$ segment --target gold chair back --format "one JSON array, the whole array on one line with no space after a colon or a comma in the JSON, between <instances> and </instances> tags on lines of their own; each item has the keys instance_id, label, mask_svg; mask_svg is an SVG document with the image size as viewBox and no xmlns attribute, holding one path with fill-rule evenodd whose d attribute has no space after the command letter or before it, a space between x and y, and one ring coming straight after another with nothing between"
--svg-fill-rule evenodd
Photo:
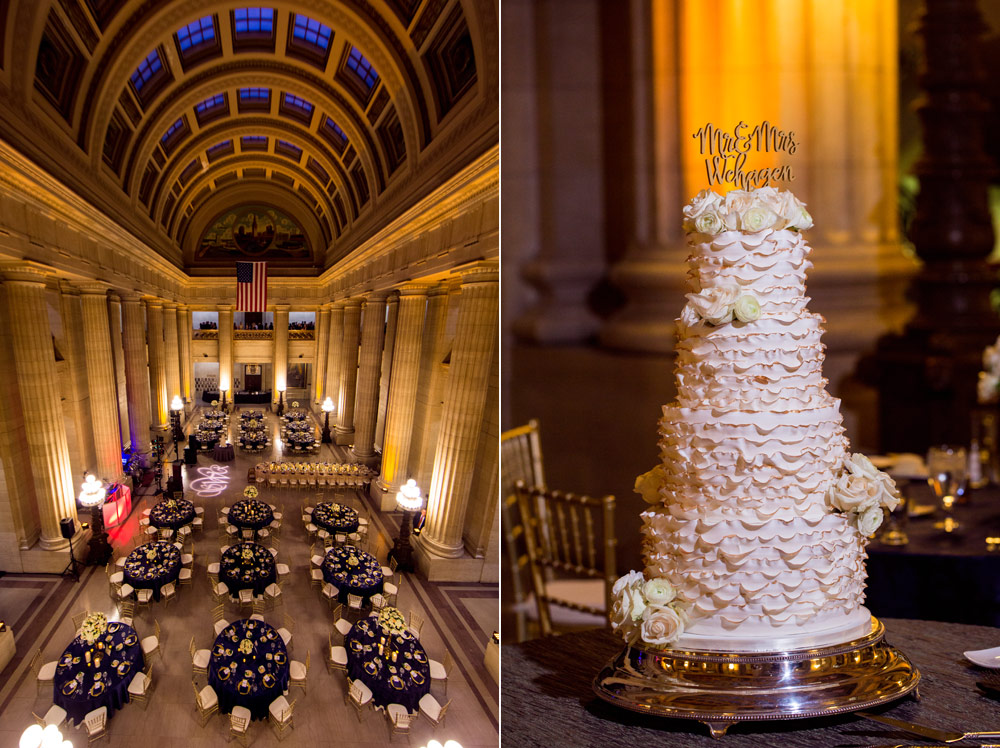
<instances>
[{"instance_id":1,"label":"gold chair back","mask_svg":"<svg viewBox=\"0 0 1000 748\"><path fill-rule=\"evenodd\" d=\"M611 609L611 591L616 578L615 498L611 495L599 498L529 487L522 481L516 481L515 486L519 509L524 523L524 534L532 583L537 604L541 634L545 637L554 633L549 604L609 617ZM586 579L602 579L604 583L604 609L554 597L548 595L546 582L549 570L561 577L578 577Z\"/></svg>"}]
</instances>

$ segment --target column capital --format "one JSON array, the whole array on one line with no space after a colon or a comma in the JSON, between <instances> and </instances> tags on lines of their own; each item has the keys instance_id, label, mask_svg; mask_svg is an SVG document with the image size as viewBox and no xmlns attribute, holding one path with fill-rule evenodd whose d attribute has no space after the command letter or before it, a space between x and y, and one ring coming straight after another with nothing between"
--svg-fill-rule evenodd
<instances>
[{"instance_id":1,"label":"column capital","mask_svg":"<svg viewBox=\"0 0 1000 748\"><path fill-rule=\"evenodd\" d=\"M409 282L397 288L400 297L419 296L428 296L437 286L429 283Z\"/></svg>"},{"instance_id":2,"label":"column capital","mask_svg":"<svg viewBox=\"0 0 1000 748\"><path fill-rule=\"evenodd\" d=\"M376 302L380 301L385 302L392 291L387 289L385 290L378 290L368 291L360 295L361 300L365 303Z\"/></svg>"},{"instance_id":3,"label":"column capital","mask_svg":"<svg viewBox=\"0 0 1000 748\"><path fill-rule=\"evenodd\" d=\"M143 296L142 299L145 303L148 308L162 308L164 303L162 300L157 297L151 296Z\"/></svg>"},{"instance_id":4,"label":"column capital","mask_svg":"<svg viewBox=\"0 0 1000 748\"><path fill-rule=\"evenodd\" d=\"M54 270L40 263L30 261L0 262L0 278L4 282L27 283L46 284L49 278L54 276Z\"/></svg>"},{"instance_id":5,"label":"column capital","mask_svg":"<svg viewBox=\"0 0 1000 748\"><path fill-rule=\"evenodd\" d=\"M289 312L291 305L289 304L274 304L274 312Z\"/></svg>"},{"instance_id":6,"label":"column capital","mask_svg":"<svg viewBox=\"0 0 1000 748\"><path fill-rule=\"evenodd\" d=\"M113 303L121 304L122 299L121 294L117 291L112 288L108 294L108 300Z\"/></svg>"},{"instance_id":7,"label":"column capital","mask_svg":"<svg viewBox=\"0 0 1000 748\"><path fill-rule=\"evenodd\" d=\"M497 261L493 260L489 260L458 268L452 272L458 275L462 286L476 283L480 283L491 282L495 283L499 281L499 265Z\"/></svg>"},{"instance_id":8,"label":"column capital","mask_svg":"<svg viewBox=\"0 0 1000 748\"><path fill-rule=\"evenodd\" d=\"M127 291L119 293L122 304L139 305L143 300L143 296L136 292Z\"/></svg>"},{"instance_id":9,"label":"column capital","mask_svg":"<svg viewBox=\"0 0 1000 748\"><path fill-rule=\"evenodd\" d=\"M80 296L80 289L66 279L58 279L58 289L61 295L74 296Z\"/></svg>"},{"instance_id":10,"label":"column capital","mask_svg":"<svg viewBox=\"0 0 1000 748\"><path fill-rule=\"evenodd\" d=\"M321 314L325 313L329 314L332 307L332 303L325 303L320 305L317 311Z\"/></svg>"},{"instance_id":11,"label":"column capital","mask_svg":"<svg viewBox=\"0 0 1000 748\"><path fill-rule=\"evenodd\" d=\"M232 312L236 309L234 304L220 304L216 306L216 310L220 312Z\"/></svg>"},{"instance_id":12,"label":"column capital","mask_svg":"<svg viewBox=\"0 0 1000 748\"><path fill-rule=\"evenodd\" d=\"M182 303L177 302L177 307L179 312L189 311L190 309L189 305Z\"/></svg>"},{"instance_id":13,"label":"column capital","mask_svg":"<svg viewBox=\"0 0 1000 748\"><path fill-rule=\"evenodd\" d=\"M176 311L179 305L175 302L170 301L166 301L162 304L165 311Z\"/></svg>"},{"instance_id":14,"label":"column capital","mask_svg":"<svg viewBox=\"0 0 1000 748\"><path fill-rule=\"evenodd\" d=\"M440 284L435 285L428 290L427 294L429 298L438 296L445 295L449 292L449 286L443 283L438 283Z\"/></svg>"},{"instance_id":15,"label":"column capital","mask_svg":"<svg viewBox=\"0 0 1000 748\"><path fill-rule=\"evenodd\" d=\"M78 290L81 295L92 296L106 296L110 285L101 281L85 281L73 283L74 287Z\"/></svg>"},{"instance_id":16,"label":"column capital","mask_svg":"<svg viewBox=\"0 0 1000 748\"><path fill-rule=\"evenodd\" d=\"M342 300L343 306L345 308L351 308L360 307L364 299L360 296L355 296Z\"/></svg>"}]
</instances>

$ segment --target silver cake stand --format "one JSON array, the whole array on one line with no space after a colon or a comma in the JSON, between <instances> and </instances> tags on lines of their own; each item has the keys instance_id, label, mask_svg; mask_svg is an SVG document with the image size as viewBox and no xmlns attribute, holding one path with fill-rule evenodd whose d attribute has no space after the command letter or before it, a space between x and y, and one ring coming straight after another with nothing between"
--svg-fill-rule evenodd
<instances>
[{"instance_id":1,"label":"silver cake stand","mask_svg":"<svg viewBox=\"0 0 1000 748\"><path fill-rule=\"evenodd\" d=\"M597 695L614 706L649 715L696 720L706 724L714 738L720 738L732 724L745 721L784 720L823 717L865 709L912 694L917 698L920 673L901 652L884 641L884 626L873 616L869 635L843 644L794 651L735 654L628 647L605 666L592 683Z\"/></svg>"}]
</instances>

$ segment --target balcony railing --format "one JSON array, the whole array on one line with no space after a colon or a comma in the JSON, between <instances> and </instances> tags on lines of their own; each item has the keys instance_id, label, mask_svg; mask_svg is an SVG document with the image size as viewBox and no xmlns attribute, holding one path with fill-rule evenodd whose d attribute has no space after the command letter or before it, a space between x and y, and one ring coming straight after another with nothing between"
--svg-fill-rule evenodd
<instances>
[{"instance_id":1,"label":"balcony railing","mask_svg":"<svg viewBox=\"0 0 1000 748\"><path fill-rule=\"evenodd\" d=\"M198 329L193 331L192 338L196 340L218 340L218 329Z\"/></svg>"},{"instance_id":2,"label":"balcony railing","mask_svg":"<svg viewBox=\"0 0 1000 748\"><path fill-rule=\"evenodd\" d=\"M273 330L234 330L233 334L234 340L273 340Z\"/></svg>"},{"instance_id":3,"label":"balcony railing","mask_svg":"<svg viewBox=\"0 0 1000 748\"><path fill-rule=\"evenodd\" d=\"M289 340L315 340L315 330L301 329L303 330L289 330Z\"/></svg>"}]
</instances>

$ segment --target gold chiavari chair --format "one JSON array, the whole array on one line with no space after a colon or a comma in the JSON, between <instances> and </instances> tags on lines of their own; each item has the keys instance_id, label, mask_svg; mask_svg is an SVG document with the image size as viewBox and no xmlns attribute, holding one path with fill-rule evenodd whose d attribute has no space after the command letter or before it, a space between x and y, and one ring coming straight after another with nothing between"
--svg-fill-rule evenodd
<instances>
[{"instance_id":1,"label":"gold chiavari chair","mask_svg":"<svg viewBox=\"0 0 1000 748\"><path fill-rule=\"evenodd\" d=\"M510 603L515 614L515 632L517 641L528 639L528 615L534 606L530 596L531 586L528 556L515 487L516 480L522 480L526 485L546 488L542 457L539 425L537 420L532 419L525 425L501 433L501 523L510 577L503 579L506 585L509 580Z\"/></svg>"},{"instance_id":2,"label":"gold chiavari chair","mask_svg":"<svg viewBox=\"0 0 1000 748\"><path fill-rule=\"evenodd\" d=\"M514 485L522 518L530 571L542 636L554 634L550 604L607 620L611 609L611 590L616 579L615 497L596 498L527 486L520 479Z\"/></svg>"}]
</instances>

